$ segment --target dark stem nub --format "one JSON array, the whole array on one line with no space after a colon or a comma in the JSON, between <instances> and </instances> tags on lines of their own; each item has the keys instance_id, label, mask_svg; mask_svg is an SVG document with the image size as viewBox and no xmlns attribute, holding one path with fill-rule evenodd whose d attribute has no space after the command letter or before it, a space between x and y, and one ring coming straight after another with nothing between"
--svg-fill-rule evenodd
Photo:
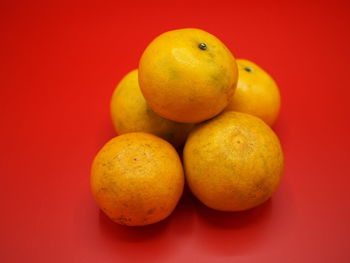
<instances>
[{"instance_id":1,"label":"dark stem nub","mask_svg":"<svg viewBox=\"0 0 350 263\"><path fill-rule=\"evenodd\" d=\"M245 67L244 70L246 70L248 72L252 72L254 70L250 67Z\"/></svg>"},{"instance_id":2,"label":"dark stem nub","mask_svg":"<svg viewBox=\"0 0 350 263\"><path fill-rule=\"evenodd\" d=\"M200 49L205 50L207 49L207 47L205 43L200 43L198 46Z\"/></svg>"}]
</instances>

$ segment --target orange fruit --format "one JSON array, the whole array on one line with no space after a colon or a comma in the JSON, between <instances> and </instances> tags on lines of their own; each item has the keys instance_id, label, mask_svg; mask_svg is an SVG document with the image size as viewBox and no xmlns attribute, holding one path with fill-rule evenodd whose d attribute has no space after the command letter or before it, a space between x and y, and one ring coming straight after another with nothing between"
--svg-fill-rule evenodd
<instances>
[{"instance_id":1,"label":"orange fruit","mask_svg":"<svg viewBox=\"0 0 350 263\"><path fill-rule=\"evenodd\" d=\"M160 117L151 110L143 96L139 87L138 80L138 70L134 70L125 75L124 77L117 86L113 94L110 105L110 110L113 124L118 134L121 134L133 132L147 132L159 136L173 144L176 147L183 145L189 132L193 126L192 124L185 124L176 122Z\"/></svg>"},{"instance_id":2,"label":"orange fruit","mask_svg":"<svg viewBox=\"0 0 350 263\"><path fill-rule=\"evenodd\" d=\"M239 77L236 91L234 95L231 103L227 106L226 110L231 110L248 113L256 116L262 119L270 126L274 123L278 116L280 108L280 94L278 86L272 77L263 69L251 61L243 59L236 59L239 72Z\"/></svg>"},{"instance_id":3,"label":"orange fruit","mask_svg":"<svg viewBox=\"0 0 350 263\"><path fill-rule=\"evenodd\" d=\"M166 32L154 39L147 47L143 53L139 63L139 82L141 90L146 100L154 112L163 117L174 121L188 123L197 123L213 117L222 111L229 103L234 93L237 81L237 66L234 57L227 47L217 38L211 34L202 30L193 28L186 28Z\"/></svg>"},{"instance_id":4,"label":"orange fruit","mask_svg":"<svg viewBox=\"0 0 350 263\"><path fill-rule=\"evenodd\" d=\"M184 164L186 179L191 190L196 197L207 206L221 211L237 211L249 209L263 203L272 195L279 183L284 166L282 149L278 138L268 125L258 118L251 115L232 111L228 111L221 114L213 119L201 124L191 132L184 148Z\"/></svg>"},{"instance_id":5,"label":"orange fruit","mask_svg":"<svg viewBox=\"0 0 350 263\"><path fill-rule=\"evenodd\" d=\"M103 146L94 159L91 172L91 188L93 195L102 211L110 218L117 223L124 225L135 226L151 224L160 221L168 216L174 209L182 194L184 185L184 178L182 165L178 155L174 148L166 141L156 136L140 132L121 135L112 139Z\"/></svg>"}]
</instances>

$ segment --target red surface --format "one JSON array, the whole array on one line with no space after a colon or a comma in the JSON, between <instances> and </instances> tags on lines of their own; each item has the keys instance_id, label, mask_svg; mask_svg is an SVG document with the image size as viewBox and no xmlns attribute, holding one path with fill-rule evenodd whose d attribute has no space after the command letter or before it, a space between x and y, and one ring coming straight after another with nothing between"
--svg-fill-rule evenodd
<instances>
[{"instance_id":1,"label":"red surface","mask_svg":"<svg viewBox=\"0 0 350 263\"><path fill-rule=\"evenodd\" d=\"M161 4L151 1L136 5L133 1L93 4L89 2L53 1L9 1L0 2L0 92L0 115L1 119L0 144L0 262L258 262L350 262L350 219L349 116L350 6L348 1L290 1L294 3L242 1L231 3L196 1L165 1ZM109 118L109 99L116 84L125 73L137 66L138 58L149 41L162 32L180 27L200 27L218 36L229 46L237 57L251 59L266 68L279 83L283 99L283 109L275 128L281 139L285 151L286 165L283 181L273 198L263 206L244 213L219 213L204 207L187 192L176 210L167 220L152 226L141 228L128 228L116 225L99 212L89 190L89 172L92 159L100 147L115 134Z\"/></svg>"}]
</instances>

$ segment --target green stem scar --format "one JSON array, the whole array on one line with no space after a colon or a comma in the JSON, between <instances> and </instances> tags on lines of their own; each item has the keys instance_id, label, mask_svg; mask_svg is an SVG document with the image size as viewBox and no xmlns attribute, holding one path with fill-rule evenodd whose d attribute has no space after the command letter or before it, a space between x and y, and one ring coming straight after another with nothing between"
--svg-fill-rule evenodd
<instances>
[{"instance_id":1,"label":"green stem scar","mask_svg":"<svg viewBox=\"0 0 350 263\"><path fill-rule=\"evenodd\" d=\"M201 43L197 46L202 50L206 50L207 49L207 45L205 43Z\"/></svg>"}]
</instances>

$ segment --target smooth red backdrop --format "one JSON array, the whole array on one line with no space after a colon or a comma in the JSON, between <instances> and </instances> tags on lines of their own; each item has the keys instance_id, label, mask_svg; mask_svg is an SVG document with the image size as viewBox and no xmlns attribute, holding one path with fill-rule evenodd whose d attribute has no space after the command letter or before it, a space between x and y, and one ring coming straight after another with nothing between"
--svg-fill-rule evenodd
<instances>
[{"instance_id":1,"label":"smooth red backdrop","mask_svg":"<svg viewBox=\"0 0 350 263\"><path fill-rule=\"evenodd\" d=\"M0 5L0 188L0 262L7 262L204 262L350 262L350 163L349 116L350 6L348 1L291 1L287 4L282 1L146 1L142 3L111 1L2 1ZM261 207L243 213L220 213L204 207L187 191L173 214L161 223L141 228L127 228L114 224L99 211L90 193L89 184L90 164L95 154L104 143L115 135L109 116L109 102L113 89L124 74L136 67L142 51L153 38L164 31L184 27L199 27L216 35L225 42L237 57L250 59L261 65L274 76L281 89L283 105L280 117L275 127L284 147L286 166L283 181L273 198Z\"/></svg>"}]
</instances>

